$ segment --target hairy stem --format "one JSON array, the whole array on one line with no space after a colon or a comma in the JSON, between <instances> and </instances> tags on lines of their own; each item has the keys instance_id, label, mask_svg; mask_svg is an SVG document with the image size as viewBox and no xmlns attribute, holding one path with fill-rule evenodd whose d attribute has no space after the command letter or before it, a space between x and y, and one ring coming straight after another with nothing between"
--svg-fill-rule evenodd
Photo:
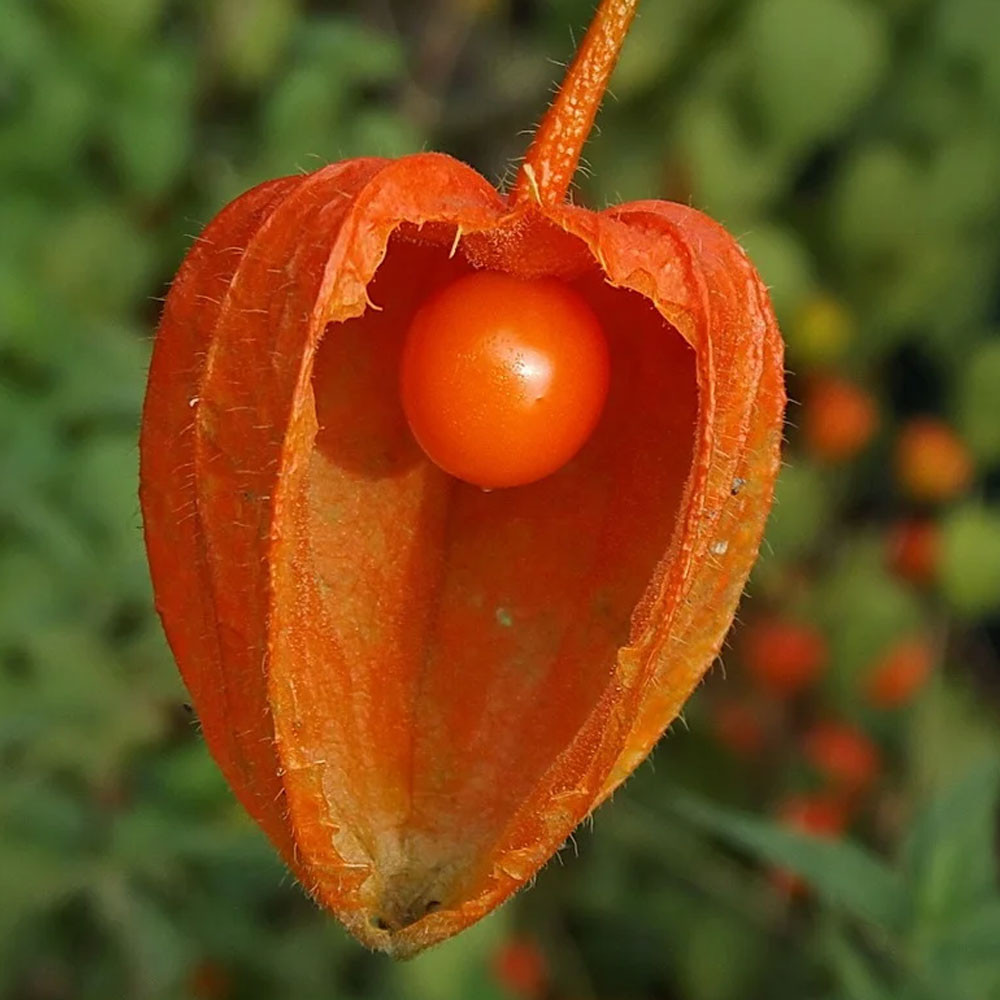
<instances>
[{"instance_id":1,"label":"hairy stem","mask_svg":"<svg viewBox=\"0 0 1000 1000\"><path fill-rule=\"evenodd\" d=\"M512 205L534 202L545 205L555 205L564 201L617 59L638 5L638 0L602 0L587 32L578 49L555 99L538 128L521 167L511 193Z\"/></svg>"}]
</instances>

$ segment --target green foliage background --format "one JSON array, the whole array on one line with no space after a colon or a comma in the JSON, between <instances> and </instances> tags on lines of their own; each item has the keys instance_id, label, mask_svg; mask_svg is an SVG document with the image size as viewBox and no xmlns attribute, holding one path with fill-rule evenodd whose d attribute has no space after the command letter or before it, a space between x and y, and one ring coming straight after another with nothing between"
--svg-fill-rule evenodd
<instances>
[{"instance_id":1,"label":"green foliage background","mask_svg":"<svg viewBox=\"0 0 1000 1000\"><path fill-rule=\"evenodd\" d=\"M152 611L136 500L137 424L148 354L163 292L191 238L227 200L257 181L363 153L394 156L429 147L455 153L498 181L508 174L559 70L590 13L591 0L357 0L8 0L0 6L0 996L14 1000L224 998L500 1000L518 993L497 965L511 941L532 942L547 966L547 995L564 1000L1000 997L1000 914L995 865L1000 530L1000 5L994 0L644 0L576 196L593 206L634 197L673 197L709 211L739 235L770 284L788 341L793 397L811 372L833 369L873 390L883 415L877 440L853 463L830 468L806 454L790 411L788 463L764 554L743 612L791 609L826 632L832 668L802 712L847 718L873 735L886 757L876 793L845 843L806 840L761 818L783 794L815 785L791 741L765 767L720 748L709 722L714 689L741 690L739 654L693 700L687 716L633 781L526 894L463 936L403 967L364 952L307 902L236 804L207 756ZM972 490L938 513L944 545L937 584L920 592L888 574L883 557L885 526L906 511L888 459L897 426L912 413L935 413L956 427L976 460ZM858 696L858 672L894 638L918 627L932 632L940 654L933 681L913 706L890 715L873 713ZM780 863L813 883L812 895L791 903L775 892L765 866ZM833 303L838 332L829 344L804 317L815 303Z\"/></svg>"}]
</instances>

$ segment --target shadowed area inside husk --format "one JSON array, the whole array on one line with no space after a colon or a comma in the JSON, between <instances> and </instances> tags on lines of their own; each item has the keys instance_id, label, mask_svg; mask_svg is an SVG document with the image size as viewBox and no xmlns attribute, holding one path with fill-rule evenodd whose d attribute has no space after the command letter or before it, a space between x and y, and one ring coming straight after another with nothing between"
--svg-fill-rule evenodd
<instances>
[{"instance_id":1,"label":"shadowed area inside husk","mask_svg":"<svg viewBox=\"0 0 1000 1000\"><path fill-rule=\"evenodd\" d=\"M310 624L299 638L311 662L322 664L299 701L303 733L313 733L322 793L339 828L331 833L337 850L347 863L375 867L362 892L378 925L397 929L436 909L458 905L488 874L488 858L519 806L579 730L611 678L617 649L629 640L631 615L670 545L676 514L690 470L697 402L693 351L644 297L609 285L595 265L573 279L604 325L612 356L612 385L602 422L578 456L559 472L534 485L490 492L453 480L428 462L409 432L399 402L397 366L404 335L416 306L437 287L471 268L459 250L395 237L368 291L373 306L360 317L328 326L315 358L312 383L318 428L303 485L292 512L296 614Z\"/></svg>"}]
</instances>

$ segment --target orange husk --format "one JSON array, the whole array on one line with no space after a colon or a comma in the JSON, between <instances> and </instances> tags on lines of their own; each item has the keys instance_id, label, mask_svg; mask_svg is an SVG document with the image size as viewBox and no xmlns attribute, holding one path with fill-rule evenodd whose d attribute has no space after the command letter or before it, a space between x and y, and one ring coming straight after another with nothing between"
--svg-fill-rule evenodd
<instances>
[{"instance_id":1,"label":"orange husk","mask_svg":"<svg viewBox=\"0 0 1000 1000\"><path fill-rule=\"evenodd\" d=\"M738 244L715 222L685 206L650 200L589 212L527 186L508 200L468 166L430 152L395 160L357 159L256 187L223 210L195 243L170 291L155 345L143 418L141 497L157 606L213 755L238 796L309 892L363 943L401 957L413 954L480 919L533 876L573 830L646 756L718 652L759 544L777 470L784 398L781 343L763 284ZM450 478L425 459L406 427L396 388L398 355L410 316L433 289L476 267L565 279L585 295L606 328L614 366L608 405L597 432L570 465L537 484L487 493Z\"/></svg>"}]
</instances>

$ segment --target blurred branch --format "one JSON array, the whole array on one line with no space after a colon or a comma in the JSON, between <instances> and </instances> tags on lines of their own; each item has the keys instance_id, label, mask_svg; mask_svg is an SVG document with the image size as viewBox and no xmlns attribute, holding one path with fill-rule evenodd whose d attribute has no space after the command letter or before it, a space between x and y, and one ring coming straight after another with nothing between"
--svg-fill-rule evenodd
<instances>
[{"instance_id":1,"label":"blurred branch","mask_svg":"<svg viewBox=\"0 0 1000 1000\"><path fill-rule=\"evenodd\" d=\"M479 16L478 4L469 0L433 0L428 6L423 29L413 48L414 56L409 77L401 97L400 106L402 113L420 129L428 133L433 131L441 116L444 96L472 28Z\"/></svg>"}]
</instances>

